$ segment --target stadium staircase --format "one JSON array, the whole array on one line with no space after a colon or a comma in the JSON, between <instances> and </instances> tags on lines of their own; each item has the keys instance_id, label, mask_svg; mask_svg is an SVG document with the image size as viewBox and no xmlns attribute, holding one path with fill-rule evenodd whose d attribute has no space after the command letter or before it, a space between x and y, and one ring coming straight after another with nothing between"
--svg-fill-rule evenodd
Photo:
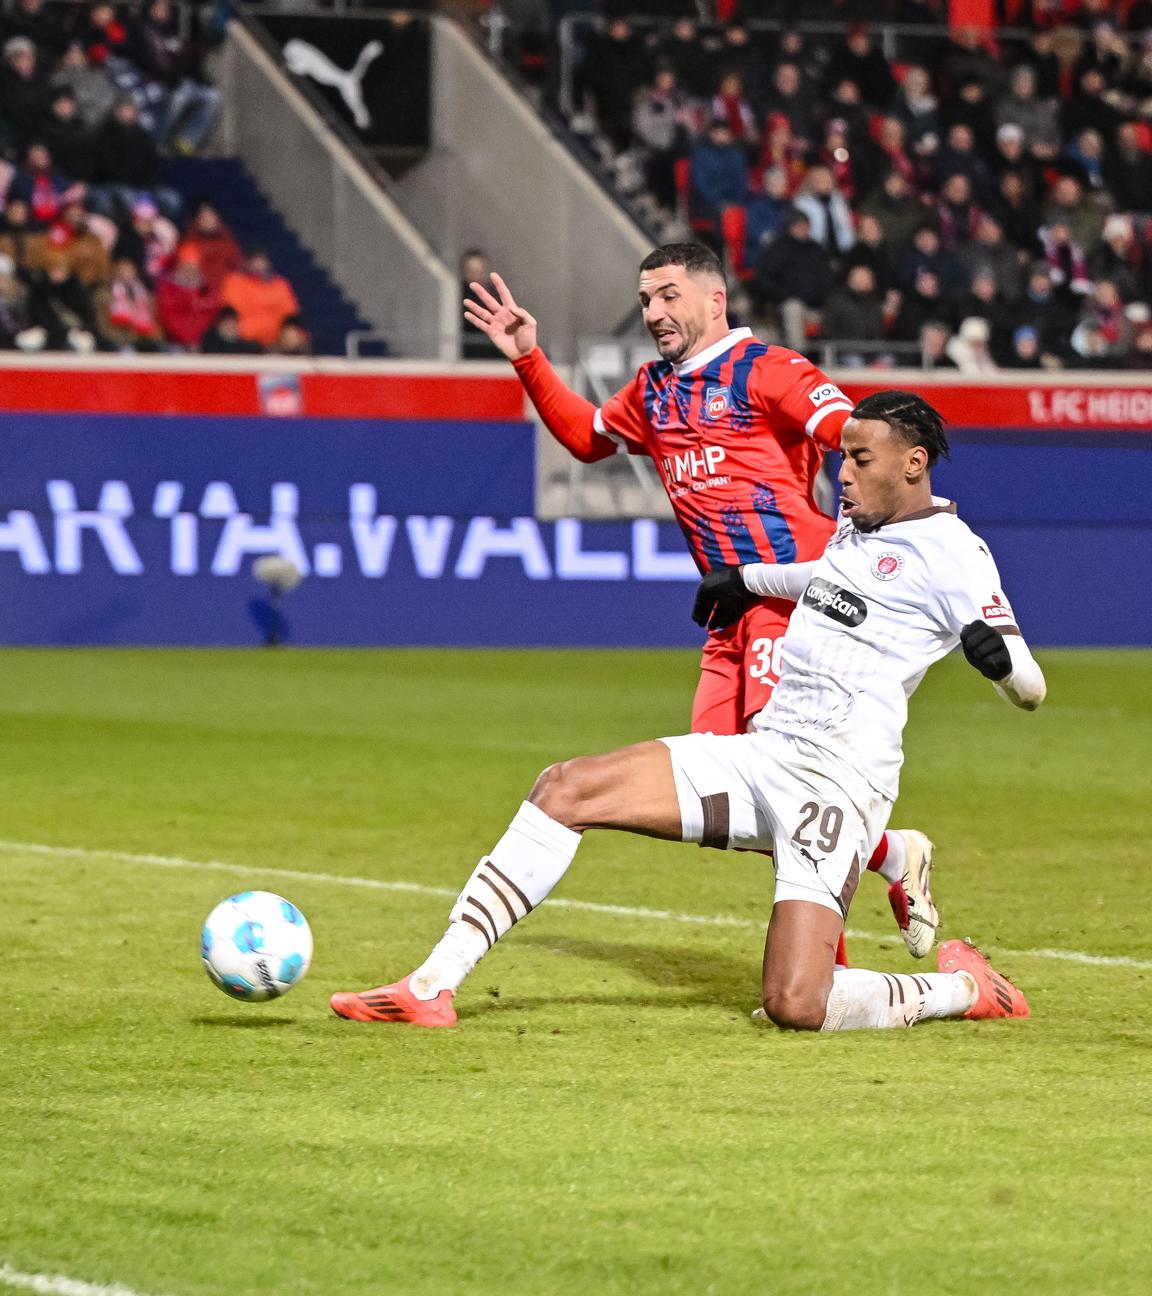
<instances>
[{"instance_id":1,"label":"stadium staircase","mask_svg":"<svg viewBox=\"0 0 1152 1296\"><path fill-rule=\"evenodd\" d=\"M311 332L315 354L344 356L347 333L371 328L266 199L240 162L226 158L171 158L165 164L161 182L182 194L189 208L201 197L207 197L214 203L242 247L259 246L266 250L276 270L286 276L300 300L301 312Z\"/></svg>"}]
</instances>

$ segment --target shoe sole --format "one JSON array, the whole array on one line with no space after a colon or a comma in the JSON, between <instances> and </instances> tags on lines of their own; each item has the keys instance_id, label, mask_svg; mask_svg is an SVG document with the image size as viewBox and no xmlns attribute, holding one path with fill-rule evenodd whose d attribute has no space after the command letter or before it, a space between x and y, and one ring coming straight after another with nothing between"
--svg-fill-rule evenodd
<instances>
[{"instance_id":1,"label":"shoe sole","mask_svg":"<svg viewBox=\"0 0 1152 1296\"><path fill-rule=\"evenodd\" d=\"M929 883L933 863L934 843L920 830L899 830L906 841L910 861L904 877L914 877L920 890L911 896L902 883L893 884L903 892L908 905L908 926L900 930L911 957L922 959L933 949L939 925L939 914L931 898ZM920 897L934 918L934 922L917 912L915 903Z\"/></svg>"}]
</instances>

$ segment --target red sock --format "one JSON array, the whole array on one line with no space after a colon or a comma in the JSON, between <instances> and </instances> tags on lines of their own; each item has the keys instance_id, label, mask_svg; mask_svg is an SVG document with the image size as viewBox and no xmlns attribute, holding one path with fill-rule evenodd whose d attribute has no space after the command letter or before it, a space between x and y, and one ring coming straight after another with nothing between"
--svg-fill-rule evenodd
<instances>
[{"instance_id":1,"label":"red sock","mask_svg":"<svg viewBox=\"0 0 1152 1296\"><path fill-rule=\"evenodd\" d=\"M888 852L888 844L887 833L882 834L879 842L875 850L867 863L867 869L871 871L880 871L886 859Z\"/></svg>"},{"instance_id":2,"label":"red sock","mask_svg":"<svg viewBox=\"0 0 1152 1296\"><path fill-rule=\"evenodd\" d=\"M837 965L845 967L850 966L847 955L845 937L843 932L839 936L835 961Z\"/></svg>"}]
</instances>

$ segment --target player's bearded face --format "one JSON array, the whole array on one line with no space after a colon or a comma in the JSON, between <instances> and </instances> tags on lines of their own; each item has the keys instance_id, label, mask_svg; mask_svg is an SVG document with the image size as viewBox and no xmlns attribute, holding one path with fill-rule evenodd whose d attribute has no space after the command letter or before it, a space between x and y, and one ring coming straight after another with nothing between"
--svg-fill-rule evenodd
<instances>
[{"instance_id":1,"label":"player's bearded face","mask_svg":"<svg viewBox=\"0 0 1152 1296\"><path fill-rule=\"evenodd\" d=\"M910 480L910 452L907 443L882 421L849 419L844 426L841 446L843 457L839 478L842 491L840 507L841 516L849 519L858 531L870 531L919 507L919 477L914 471Z\"/></svg>"},{"instance_id":2,"label":"player's bearded face","mask_svg":"<svg viewBox=\"0 0 1152 1296\"><path fill-rule=\"evenodd\" d=\"M679 363L694 354L708 330L711 317L712 292L716 286L705 279L689 274L684 267L669 266L641 274L639 295L646 327L655 341L661 358L672 363Z\"/></svg>"}]
</instances>

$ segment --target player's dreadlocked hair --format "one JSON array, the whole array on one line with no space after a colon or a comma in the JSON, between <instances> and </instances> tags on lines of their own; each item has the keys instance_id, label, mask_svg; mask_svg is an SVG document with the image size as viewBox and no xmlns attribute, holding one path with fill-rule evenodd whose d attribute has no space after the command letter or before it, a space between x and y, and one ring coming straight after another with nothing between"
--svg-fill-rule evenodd
<instances>
[{"instance_id":1,"label":"player's dreadlocked hair","mask_svg":"<svg viewBox=\"0 0 1152 1296\"><path fill-rule=\"evenodd\" d=\"M713 251L703 244L692 242L677 242L660 246L646 256L639 267L642 272L670 266L682 266L690 272L711 274L726 283L726 278L722 263Z\"/></svg>"},{"instance_id":2,"label":"player's dreadlocked hair","mask_svg":"<svg viewBox=\"0 0 1152 1296\"><path fill-rule=\"evenodd\" d=\"M875 393L862 399L852 411L852 418L883 421L911 445L924 447L928 453L929 468L934 466L940 457L950 458L950 450L940 413L920 396L908 391L894 389Z\"/></svg>"}]
</instances>

